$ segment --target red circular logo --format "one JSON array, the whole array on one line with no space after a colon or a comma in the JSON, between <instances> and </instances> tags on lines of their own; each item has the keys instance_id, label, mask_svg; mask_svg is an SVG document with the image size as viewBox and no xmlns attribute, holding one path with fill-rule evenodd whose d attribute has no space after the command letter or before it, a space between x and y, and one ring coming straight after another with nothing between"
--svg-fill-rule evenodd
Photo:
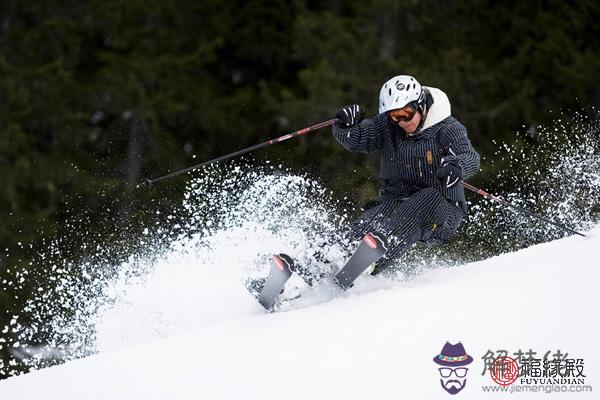
<instances>
[{"instance_id":1,"label":"red circular logo","mask_svg":"<svg viewBox=\"0 0 600 400\"><path fill-rule=\"evenodd\" d=\"M515 382L519 375L519 367L517 362L513 359L509 357L498 357L493 363L490 368L490 374L493 380L498 384L502 386L507 386Z\"/></svg>"}]
</instances>

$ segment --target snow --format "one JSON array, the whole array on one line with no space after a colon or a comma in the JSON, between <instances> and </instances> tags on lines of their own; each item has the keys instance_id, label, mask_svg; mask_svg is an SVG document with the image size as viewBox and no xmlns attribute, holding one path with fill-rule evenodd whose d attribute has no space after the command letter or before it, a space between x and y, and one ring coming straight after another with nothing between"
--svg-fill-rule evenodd
<instances>
[{"instance_id":1,"label":"snow","mask_svg":"<svg viewBox=\"0 0 600 400\"><path fill-rule=\"evenodd\" d=\"M574 236L459 267L441 268L421 275L411 281L397 281L368 277L360 277L355 287L340 296L314 304L305 303L283 312L265 313L228 268L189 268L201 262L190 255L164 261L171 267L157 267L140 285L127 288L130 302L123 302L106 311L98 323L99 354L5 380L0 383L2 398L34 399L223 399L227 398L264 399L405 398L445 399L453 398L440 387L437 365L432 361L446 341L462 342L474 361L469 367L466 387L454 397L465 399L498 398L507 394L485 393L480 386L494 384L488 373L482 377L483 355L489 350L537 350L539 357L548 350L567 352L570 358L584 358L585 385L600 391L600 347L597 342L600 320L597 308L600 303L598 259L600 244L600 226L583 238ZM146 332L141 321L149 321L148 314L136 321L141 307L169 312L157 313L157 318L170 317L161 335L149 335L140 342L130 340L133 336L141 340ZM182 278L178 270L186 271L188 284L196 284L203 295L186 298L188 290L161 292L160 286L171 287L170 280ZM593 399L599 395L589 393L552 393L551 398ZM542 393L512 393L515 398L537 398L547 396ZM244 252L233 246L225 250L232 256ZM169 310L169 304L180 306Z\"/></svg>"}]
</instances>

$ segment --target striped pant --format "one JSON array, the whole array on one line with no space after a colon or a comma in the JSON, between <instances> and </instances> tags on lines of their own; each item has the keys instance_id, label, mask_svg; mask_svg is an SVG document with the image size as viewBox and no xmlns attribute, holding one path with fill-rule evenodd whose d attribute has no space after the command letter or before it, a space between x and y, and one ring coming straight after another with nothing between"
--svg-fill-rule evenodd
<instances>
[{"instance_id":1,"label":"striped pant","mask_svg":"<svg viewBox=\"0 0 600 400\"><path fill-rule=\"evenodd\" d=\"M375 206L365 211L361 217L352 224L350 235L353 240L360 240L367 232L374 231L382 233L388 238L389 246L387 253L377 264L378 271L387 267L403 252L410 246L417 242L424 242L428 244L440 244L449 240L460 224L464 215L463 211L459 205L453 205L435 188L425 188L403 200L383 199Z\"/></svg>"}]
</instances>

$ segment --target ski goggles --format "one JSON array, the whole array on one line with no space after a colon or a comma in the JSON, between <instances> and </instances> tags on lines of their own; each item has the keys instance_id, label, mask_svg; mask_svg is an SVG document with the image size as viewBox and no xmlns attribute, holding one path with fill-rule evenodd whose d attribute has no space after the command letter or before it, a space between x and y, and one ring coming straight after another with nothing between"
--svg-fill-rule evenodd
<instances>
[{"instance_id":1,"label":"ski goggles","mask_svg":"<svg viewBox=\"0 0 600 400\"><path fill-rule=\"evenodd\" d=\"M412 103L402 108L390 111L387 114L394 122L409 121L413 119L416 114L417 110L415 106Z\"/></svg>"}]
</instances>

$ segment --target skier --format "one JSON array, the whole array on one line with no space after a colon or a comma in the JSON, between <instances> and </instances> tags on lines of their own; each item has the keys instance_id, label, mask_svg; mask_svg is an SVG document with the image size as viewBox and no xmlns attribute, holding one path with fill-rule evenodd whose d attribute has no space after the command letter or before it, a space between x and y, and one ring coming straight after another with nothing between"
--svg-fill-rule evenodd
<instances>
[{"instance_id":1,"label":"skier","mask_svg":"<svg viewBox=\"0 0 600 400\"><path fill-rule=\"evenodd\" d=\"M360 245L334 277L334 281L343 289L351 287L355 278L372 263L376 262L372 275L387 269L401 253L414 243L439 244L448 241L460 225L467 211L464 189L458 182L474 175L479 167L480 158L468 139L466 128L451 115L449 101L445 93L435 88L422 86L411 76L401 75L390 79L380 90L379 113L371 119L364 119L364 110L356 104L343 107L337 112L333 132L336 139L348 150L367 153L381 151L380 178L383 184L378 201L368 207L360 218L351 225L348 234L351 240L361 240ZM278 296L294 270L310 285L324 277L322 272L294 264L293 259L284 254L274 255L268 278L247 281L247 287L267 310L274 310ZM330 265L325 254L317 249L312 258Z\"/></svg>"},{"instance_id":2,"label":"skier","mask_svg":"<svg viewBox=\"0 0 600 400\"><path fill-rule=\"evenodd\" d=\"M451 114L450 103L445 93L437 88L421 86L415 77L400 75L392 78L382 86L379 98L379 113L370 119L364 119L364 110L357 104L342 107L336 114L337 121L333 128L333 133L338 142L350 151L368 153L379 151L381 156L379 177L383 185L378 201L366 209L362 216L352 224L350 238L357 240L373 230L386 236L389 242L386 254L377 263L371 274L377 274L390 266L399 255L414 243L440 244L449 240L461 223L467 212L464 190L459 182L474 175L479 168L480 158L468 139L466 128Z\"/></svg>"}]
</instances>

